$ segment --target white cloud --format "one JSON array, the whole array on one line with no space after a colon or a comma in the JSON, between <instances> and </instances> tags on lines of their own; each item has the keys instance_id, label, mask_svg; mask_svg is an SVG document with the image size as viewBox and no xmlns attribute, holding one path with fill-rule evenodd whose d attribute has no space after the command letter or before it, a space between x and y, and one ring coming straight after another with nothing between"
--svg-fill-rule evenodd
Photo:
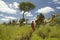
<instances>
[{"instance_id":1,"label":"white cloud","mask_svg":"<svg viewBox=\"0 0 60 40\"><path fill-rule=\"evenodd\" d=\"M7 5L11 8L18 8L18 3L16 2L13 2L11 5L11 3Z\"/></svg>"},{"instance_id":2,"label":"white cloud","mask_svg":"<svg viewBox=\"0 0 60 40\"><path fill-rule=\"evenodd\" d=\"M3 18L0 19L3 21L9 21L9 19Z\"/></svg>"},{"instance_id":3,"label":"white cloud","mask_svg":"<svg viewBox=\"0 0 60 40\"><path fill-rule=\"evenodd\" d=\"M33 20L35 23L36 17L32 17L30 21L29 22L30 24Z\"/></svg>"},{"instance_id":4,"label":"white cloud","mask_svg":"<svg viewBox=\"0 0 60 40\"><path fill-rule=\"evenodd\" d=\"M56 7L56 9L60 9L60 7Z\"/></svg>"},{"instance_id":5,"label":"white cloud","mask_svg":"<svg viewBox=\"0 0 60 40\"><path fill-rule=\"evenodd\" d=\"M22 13L27 14L28 12L23 13L25 12L23 11L21 11L20 14L24 14Z\"/></svg>"},{"instance_id":6,"label":"white cloud","mask_svg":"<svg viewBox=\"0 0 60 40\"><path fill-rule=\"evenodd\" d=\"M21 11L20 14L23 14L24 12L25 11Z\"/></svg>"},{"instance_id":7,"label":"white cloud","mask_svg":"<svg viewBox=\"0 0 60 40\"><path fill-rule=\"evenodd\" d=\"M36 17L33 17L34 20L37 20Z\"/></svg>"},{"instance_id":8,"label":"white cloud","mask_svg":"<svg viewBox=\"0 0 60 40\"><path fill-rule=\"evenodd\" d=\"M26 12L24 13L24 11L20 12L20 14L24 14L23 13L26 14L26 16L33 16L30 12Z\"/></svg>"},{"instance_id":9,"label":"white cloud","mask_svg":"<svg viewBox=\"0 0 60 40\"><path fill-rule=\"evenodd\" d=\"M28 12L25 12L25 14L28 14Z\"/></svg>"},{"instance_id":10,"label":"white cloud","mask_svg":"<svg viewBox=\"0 0 60 40\"><path fill-rule=\"evenodd\" d=\"M51 12L52 11L53 13L54 9L50 7L45 7L40 9L39 10L38 8L37 13L41 13L45 14Z\"/></svg>"},{"instance_id":11,"label":"white cloud","mask_svg":"<svg viewBox=\"0 0 60 40\"><path fill-rule=\"evenodd\" d=\"M51 2L47 2L49 3L60 4L60 0L52 0Z\"/></svg>"},{"instance_id":12,"label":"white cloud","mask_svg":"<svg viewBox=\"0 0 60 40\"><path fill-rule=\"evenodd\" d=\"M18 8L18 3L16 2L13 3L14 8Z\"/></svg>"},{"instance_id":13,"label":"white cloud","mask_svg":"<svg viewBox=\"0 0 60 40\"><path fill-rule=\"evenodd\" d=\"M60 4L60 0L53 0L54 3L57 4L55 3Z\"/></svg>"},{"instance_id":14,"label":"white cloud","mask_svg":"<svg viewBox=\"0 0 60 40\"><path fill-rule=\"evenodd\" d=\"M33 16L29 11L26 16Z\"/></svg>"},{"instance_id":15,"label":"white cloud","mask_svg":"<svg viewBox=\"0 0 60 40\"><path fill-rule=\"evenodd\" d=\"M59 0L53 0L55 2Z\"/></svg>"},{"instance_id":16,"label":"white cloud","mask_svg":"<svg viewBox=\"0 0 60 40\"><path fill-rule=\"evenodd\" d=\"M0 16L3 16L3 14L0 14Z\"/></svg>"},{"instance_id":17,"label":"white cloud","mask_svg":"<svg viewBox=\"0 0 60 40\"><path fill-rule=\"evenodd\" d=\"M49 2L47 3L51 3L53 2Z\"/></svg>"},{"instance_id":18,"label":"white cloud","mask_svg":"<svg viewBox=\"0 0 60 40\"><path fill-rule=\"evenodd\" d=\"M17 19L14 17L10 16L6 16L3 18L10 19Z\"/></svg>"},{"instance_id":19,"label":"white cloud","mask_svg":"<svg viewBox=\"0 0 60 40\"><path fill-rule=\"evenodd\" d=\"M8 4L9 7L12 8L13 8L13 5L12 4Z\"/></svg>"},{"instance_id":20,"label":"white cloud","mask_svg":"<svg viewBox=\"0 0 60 40\"><path fill-rule=\"evenodd\" d=\"M1 21L4 22L8 22L9 20L13 20L17 18L10 16L6 16L3 18L1 18Z\"/></svg>"},{"instance_id":21,"label":"white cloud","mask_svg":"<svg viewBox=\"0 0 60 40\"><path fill-rule=\"evenodd\" d=\"M9 7L4 1L0 0L0 12L4 12L12 14L15 14L16 12L17 11L11 8L9 8ZM11 7L11 4L10 5Z\"/></svg>"}]
</instances>

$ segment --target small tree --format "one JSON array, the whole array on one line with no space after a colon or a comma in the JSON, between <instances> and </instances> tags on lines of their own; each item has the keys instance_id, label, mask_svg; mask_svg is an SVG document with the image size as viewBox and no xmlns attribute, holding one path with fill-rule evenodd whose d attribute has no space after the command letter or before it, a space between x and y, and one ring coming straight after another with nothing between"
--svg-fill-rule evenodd
<instances>
[{"instance_id":1,"label":"small tree","mask_svg":"<svg viewBox=\"0 0 60 40\"><path fill-rule=\"evenodd\" d=\"M23 16L24 19L24 13L27 11L29 11L35 8L35 5L30 2L23 2L19 3L19 6L18 6L21 11L24 11Z\"/></svg>"},{"instance_id":2,"label":"small tree","mask_svg":"<svg viewBox=\"0 0 60 40\"><path fill-rule=\"evenodd\" d=\"M26 20L24 19L20 19L19 22L20 22L20 26L22 26L24 21Z\"/></svg>"},{"instance_id":3,"label":"small tree","mask_svg":"<svg viewBox=\"0 0 60 40\"><path fill-rule=\"evenodd\" d=\"M18 6L21 11L24 11L22 16L23 16L21 20L23 20L22 24L25 20L24 15L24 13L27 11L29 11L35 8L35 5L30 2L21 2L21 4L20 2Z\"/></svg>"},{"instance_id":4,"label":"small tree","mask_svg":"<svg viewBox=\"0 0 60 40\"><path fill-rule=\"evenodd\" d=\"M10 24L11 24L11 20L7 23Z\"/></svg>"},{"instance_id":5,"label":"small tree","mask_svg":"<svg viewBox=\"0 0 60 40\"><path fill-rule=\"evenodd\" d=\"M26 19L26 25L28 23L28 19Z\"/></svg>"},{"instance_id":6,"label":"small tree","mask_svg":"<svg viewBox=\"0 0 60 40\"><path fill-rule=\"evenodd\" d=\"M12 24L16 24L16 20L12 20Z\"/></svg>"}]
</instances>

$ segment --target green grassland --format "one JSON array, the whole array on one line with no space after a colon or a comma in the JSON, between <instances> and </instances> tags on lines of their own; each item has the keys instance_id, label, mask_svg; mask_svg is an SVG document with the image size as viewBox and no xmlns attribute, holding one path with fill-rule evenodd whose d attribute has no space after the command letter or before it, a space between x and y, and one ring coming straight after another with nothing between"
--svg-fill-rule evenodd
<instances>
[{"instance_id":1,"label":"green grassland","mask_svg":"<svg viewBox=\"0 0 60 40\"><path fill-rule=\"evenodd\" d=\"M2 25L4 24L0 25L0 40L60 40L60 25L50 26L52 25L45 26L47 25L40 25L40 27L35 29L34 33L31 27L31 25L25 25L20 27L19 25Z\"/></svg>"}]
</instances>

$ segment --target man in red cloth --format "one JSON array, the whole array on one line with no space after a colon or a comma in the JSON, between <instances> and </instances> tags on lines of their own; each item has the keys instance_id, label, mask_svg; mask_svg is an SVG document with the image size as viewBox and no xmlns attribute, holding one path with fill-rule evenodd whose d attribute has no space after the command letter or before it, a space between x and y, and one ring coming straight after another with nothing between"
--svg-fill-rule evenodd
<instances>
[{"instance_id":1,"label":"man in red cloth","mask_svg":"<svg viewBox=\"0 0 60 40\"><path fill-rule=\"evenodd\" d=\"M34 21L32 21L31 25L33 32L35 30Z\"/></svg>"}]
</instances>

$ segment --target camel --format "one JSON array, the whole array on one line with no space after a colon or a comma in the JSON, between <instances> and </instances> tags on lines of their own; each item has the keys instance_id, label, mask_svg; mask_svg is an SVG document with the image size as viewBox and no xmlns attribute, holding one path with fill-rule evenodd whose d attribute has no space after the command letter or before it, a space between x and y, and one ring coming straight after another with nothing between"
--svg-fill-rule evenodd
<instances>
[{"instance_id":1,"label":"camel","mask_svg":"<svg viewBox=\"0 0 60 40\"><path fill-rule=\"evenodd\" d=\"M55 14L53 14L49 19L45 19L44 22L44 23L48 23L52 22L57 15Z\"/></svg>"},{"instance_id":2,"label":"camel","mask_svg":"<svg viewBox=\"0 0 60 40\"><path fill-rule=\"evenodd\" d=\"M46 24L52 22L57 15L56 14L52 14L52 15L49 19L45 19L44 17L43 22L44 23ZM40 23L38 16L35 21L35 23Z\"/></svg>"}]
</instances>

